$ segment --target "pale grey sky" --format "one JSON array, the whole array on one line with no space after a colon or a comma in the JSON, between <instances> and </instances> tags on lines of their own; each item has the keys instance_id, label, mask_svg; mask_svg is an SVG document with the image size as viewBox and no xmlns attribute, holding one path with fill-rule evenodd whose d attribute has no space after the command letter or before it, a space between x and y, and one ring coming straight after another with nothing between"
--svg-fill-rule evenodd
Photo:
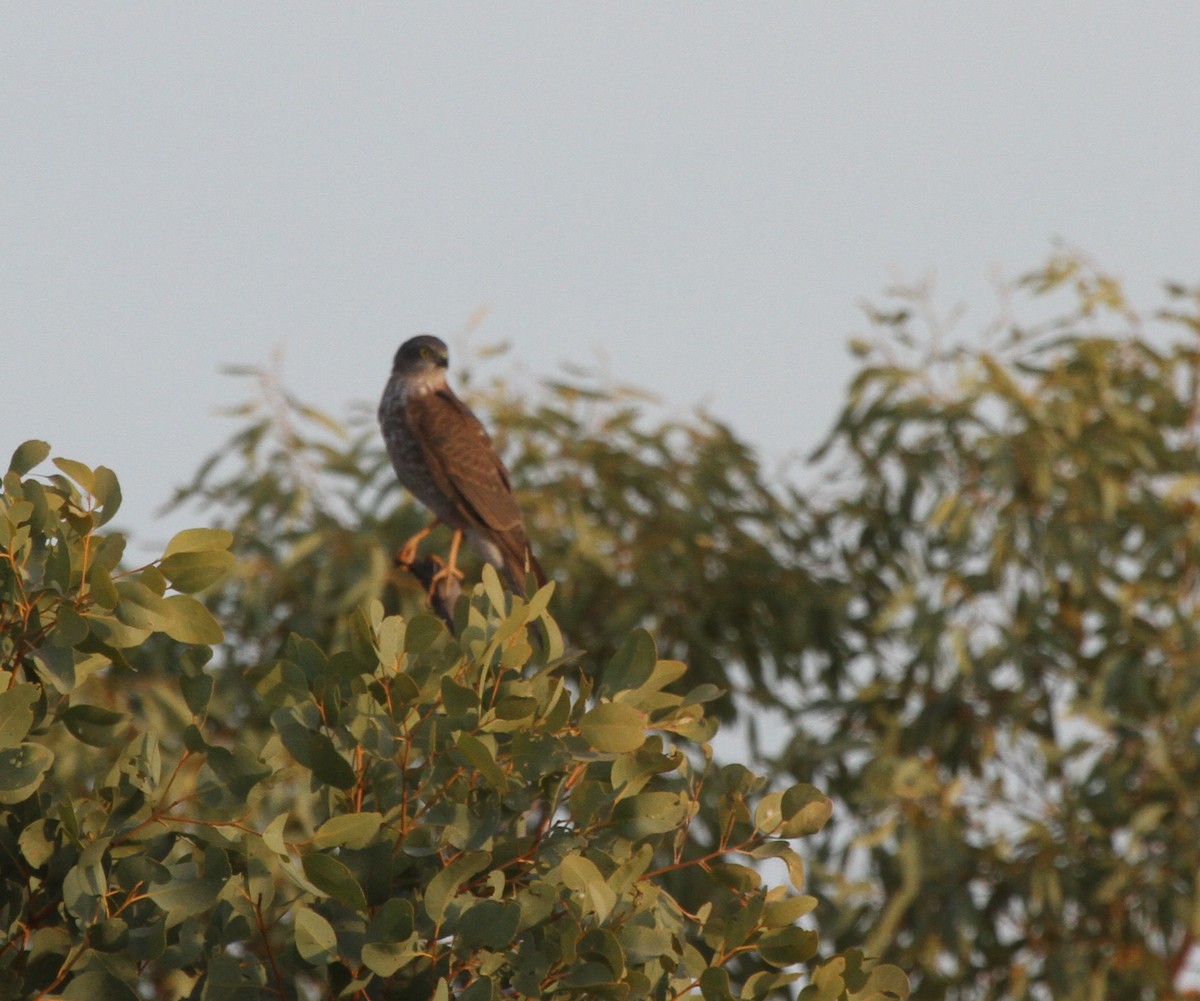
<instances>
[{"instance_id":1,"label":"pale grey sky","mask_svg":"<svg viewBox=\"0 0 1200 1001\"><path fill-rule=\"evenodd\" d=\"M979 323L991 316L993 270L1013 276L1042 262L1056 236L1085 249L1150 302L1160 279L1200 279L1200 5L1156 2L794 3L192 4L3 4L0 8L0 349L6 380L0 407L0 453L31 436L50 440L56 453L116 469L126 492L121 524L165 536L147 517L230 430L212 411L235 396L219 365L263 362L283 344L289 383L304 397L337 414L349 400L377 398L397 343L418 331L452 337L481 304L492 307L475 342L511 341L508 360L535 374L553 374L561 361L594 362L601 349L614 378L656 388L677 413L703 401L773 461L811 448L831 421L851 370L845 340L863 329L858 304L896 279L935 274L942 303L965 302Z\"/></svg>"}]
</instances>

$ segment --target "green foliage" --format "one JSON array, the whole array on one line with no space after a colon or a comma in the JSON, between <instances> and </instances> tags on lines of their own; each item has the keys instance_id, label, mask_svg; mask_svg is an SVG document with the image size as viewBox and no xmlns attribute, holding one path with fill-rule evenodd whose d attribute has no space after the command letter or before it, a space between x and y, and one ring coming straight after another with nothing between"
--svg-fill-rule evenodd
<instances>
[{"instance_id":1,"label":"green foliage","mask_svg":"<svg viewBox=\"0 0 1200 1001\"><path fill-rule=\"evenodd\" d=\"M67 462L49 479L26 476L48 453L34 442L19 448L4 483L3 602L0 798L7 926L19 930L0 967L52 980L67 965L66 993L121 992L135 969L143 992L225 996L267 988L384 996L482 997L537 986L547 996L749 997L798 991L802 999L903 996L905 969L922 999L1183 998L1200 908L1195 791L1200 785L1197 569L1200 564L1200 314L1197 293L1174 286L1156 327L1143 327L1114 280L1063 254L1014 291L1003 316L977 344L947 336L922 294L906 293L871 314L878 336L851 345L863 362L804 489L767 481L751 449L711 418L655 423L642 396L576 376L526 393L497 384L474 392L507 457L553 590L513 601L487 571L461 610L457 640L426 612L420 587L390 566L390 551L426 520L396 487L369 408L339 424L289 397L267 373L232 439L176 498L204 510L211 530L181 535L158 562L124 571L121 539L97 531L120 501L114 476ZM735 715L772 781L709 759L713 720Z\"/></svg>"},{"instance_id":2,"label":"green foliage","mask_svg":"<svg viewBox=\"0 0 1200 1001\"><path fill-rule=\"evenodd\" d=\"M690 684L710 683L722 692L712 709L723 720L731 716L728 671L735 663L756 690L767 691L805 647L825 637L829 616L808 570L790 558L802 529L793 497L768 488L752 449L723 425L703 415L690 422L651 423L643 412L648 397L628 388L604 388L583 377L546 383L534 398L500 384L473 393L509 464L540 560L557 582L554 619L568 638L598 660L608 660L635 627L651 629L664 656L688 663ZM273 371L237 370L259 384L253 399L232 413L244 423L175 496L174 504L198 511L235 535L239 559L234 582L213 599L213 608L233 639L229 655L248 664L272 655L293 631L335 648L347 642L349 617L363 601L379 597L387 611L411 614L424 606L419 584L389 565L394 548L426 523L429 516L400 490L382 445L373 407L358 408L341 424L288 395ZM442 527L424 545L445 553L448 535ZM464 553L463 565L477 578L470 554Z\"/></svg>"},{"instance_id":3,"label":"green foliage","mask_svg":"<svg viewBox=\"0 0 1200 1001\"><path fill-rule=\"evenodd\" d=\"M829 817L829 801L803 783L772 794L745 767L713 765L704 705L718 694L708 684L674 695L684 665L660 658L648 633L632 631L606 664L579 671L548 611L553 584L526 600L505 595L490 567L461 608L454 638L430 615L388 616L379 600L369 600L326 633L344 641L324 645L293 631L268 658L243 666L247 653L228 644L212 659L223 634L208 609L186 592L215 586L230 571L240 600L251 594L244 546L223 528L181 532L159 558L138 569L121 569L122 537L99 531L120 498L113 474L57 459L62 475L28 475L49 452L40 442L18 448L0 496L0 750L5 756L0 801L1 915L0 994L12 997L229 999L262 997L457 998L763 998L803 978L806 999L902 998L908 989L898 969L867 965L855 950L819 963L817 932L797 925L817 904L801 892L804 866L791 841L817 832ZM783 864L792 886L769 884L755 864L766 858ZM678 876L703 903L686 906L670 888ZM704 827L713 847L698 853L689 832ZM213 592L218 610L235 599Z\"/></svg>"},{"instance_id":4,"label":"green foliage","mask_svg":"<svg viewBox=\"0 0 1200 1001\"><path fill-rule=\"evenodd\" d=\"M1065 315L1027 328L1006 320L983 346L945 346L922 296L902 294L896 306L874 313L883 335L859 348L866 359L820 458L825 482L807 507L808 534L799 558L821 571L827 604L839 610L828 646L812 648L780 713L795 724L794 736L776 755L778 773L822 786L852 821L821 836L812 886L823 902L818 921L842 945L858 943L916 973L915 998L1170 998L1191 955L1200 892L1196 789L1200 787L1200 642L1196 571L1200 564L1197 297L1175 288L1166 319L1186 330L1144 332L1121 298L1119 285L1077 258L1061 257L1025 284L1039 294L1059 294L1069 305Z\"/></svg>"}]
</instances>

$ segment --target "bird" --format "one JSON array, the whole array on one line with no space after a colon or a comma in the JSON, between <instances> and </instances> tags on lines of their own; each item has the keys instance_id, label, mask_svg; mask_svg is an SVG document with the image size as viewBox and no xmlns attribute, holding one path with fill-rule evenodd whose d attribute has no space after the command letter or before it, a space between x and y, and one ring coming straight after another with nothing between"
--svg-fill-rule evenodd
<instances>
[{"instance_id":1,"label":"bird","mask_svg":"<svg viewBox=\"0 0 1200 1001\"><path fill-rule=\"evenodd\" d=\"M462 538L481 558L499 568L511 592L524 595L527 574L531 573L540 588L547 578L530 547L521 510L513 494L509 474L482 423L448 385L449 351L443 340L428 334L407 339L396 352L391 373L382 395L377 417L386 449L400 483L435 516L432 522L405 542L397 553L396 562L407 569L413 565L420 541L441 522L453 531L448 561L433 579L462 576L456 565ZM432 581L428 591L435 593Z\"/></svg>"}]
</instances>

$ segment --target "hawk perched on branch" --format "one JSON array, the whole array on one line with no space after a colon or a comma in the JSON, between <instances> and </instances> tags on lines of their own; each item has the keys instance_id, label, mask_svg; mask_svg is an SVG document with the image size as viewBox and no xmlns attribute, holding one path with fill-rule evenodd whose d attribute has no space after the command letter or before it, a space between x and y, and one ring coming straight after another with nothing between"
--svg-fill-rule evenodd
<instances>
[{"instance_id":1,"label":"hawk perched on branch","mask_svg":"<svg viewBox=\"0 0 1200 1001\"><path fill-rule=\"evenodd\" d=\"M397 563L408 569L414 562L419 542L441 521L454 531L448 562L437 576L461 575L455 566L462 537L477 554L500 569L512 592L524 595L526 574L531 572L540 587L546 580L528 542L520 509L513 495L508 474L482 424L447 385L448 350L443 340L424 334L406 341L398 348L390 378L383 393L378 416L387 451L401 483L435 515L435 521L407 541L397 554Z\"/></svg>"}]
</instances>

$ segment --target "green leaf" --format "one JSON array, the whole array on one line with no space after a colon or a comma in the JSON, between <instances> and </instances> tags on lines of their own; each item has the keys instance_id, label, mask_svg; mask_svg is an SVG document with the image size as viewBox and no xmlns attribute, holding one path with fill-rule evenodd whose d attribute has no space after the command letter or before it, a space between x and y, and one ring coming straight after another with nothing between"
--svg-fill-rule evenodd
<instances>
[{"instance_id":1,"label":"green leaf","mask_svg":"<svg viewBox=\"0 0 1200 1001\"><path fill-rule=\"evenodd\" d=\"M164 559L178 553L196 553L229 550L234 540L232 533L224 529L194 528L181 531L174 535L163 552Z\"/></svg>"},{"instance_id":2,"label":"green leaf","mask_svg":"<svg viewBox=\"0 0 1200 1001\"><path fill-rule=\"evenodd\" d=\"M621 836L634 840L679 829L683 824L688 814L690 801L684 794L669 792L649 792L623 799L614 806L612 817L614 827Z\"/></svg>"},{"instance_id":3,"label":"green leaf","mask_svg":"<svg viewBox=\"0 0 1200 1001\"><path fill-rule=\"evenodd\" d=\"M648 716L643 712L625 703L607 703L596 706L585 714L580 721L580 732L589 745L598 751L619 753L637 750L645 741L645 730L648 724Z\"/></svg>"},{"instance_id":4,"label":"green leaf","mask_svg":"<svg viewBox=\"0 0 1200 1001\"><path fill-rule=\"evenodd\" d=\"M617 903L617 897L595 864L589 859L577 852L565 856L560 866L562 881L570 889L582 897L585 904L585 911L594 912L600 921L605 921Z\"/></svg>"},{"instance_id":5,"label":"green leaf","mask_svg":"<svg viewBox=\"0 0 1200 1001\"><path fill-rule=\"evenodd\" d=\"M769 859L773 858L782 860L788 869L790 881L794 889L801 892L805 887L805 869L803 859L790 845L787 841L769 841L756 847L749 852L750 856L757 859Z\"/></svg>"},{"instance_id":6,"label":"green leaf","mask_svg":"<svg viewBox=\"0 0 1200 1001\"><path fill-rule=\"evenodd\" d=\"M521 907L514 902L487 899L472 906L460 917L456 931L462 944L467 949L487 948L498 950L506 949L515 938L521 915Z\"/></svg>"},{"instance_id":7,"label":"green leaf","mask_svg":"<svg viewBox=\"0 0 1200 1001\"><path fill-rule=\"evenodd\" d=\"M100 465L95 471L94 475L93 494L98 502L99 508L95 518L95 525L99 527L111 521L119 509L122 501L122 495L119 483L116 476L111 469Z\"/></svg>"},{"instance_id":8,"label":"green leaf","mask_svg":"<svg viewBox=\"0 0 1200 1001\"><path fill-rule=\"evenodd\" d=\"M870 968L866 982L862 987L849 993L849 1001L888 1001L894 999L901 1001L909 997L911 989L907 975L898 967L891 964L879 964Z\"/></svg>"},{"instance_id":9,"label":"green leaf","mask_svg":"<svg viewBox=\"0 0 1200 1001\"><path fill-rule=\"evenodd\" d=\"M56 457L51 462L84 490L89 495L93 494L94 480L94 473L89 467L82 463L74 460Z\"/></svg>"},{"instance_id":10,"label":"green leaf","mask_svg":"<svg viewBox=\"0 0 1200 1001\"><path fill-rule=\"evenodd\" d=\"M446 635L445 627L441 620L432 615L422 614L413 617L407 624L404 637L404 652L415 654L421 654L432 648L434 644Z\"/></svg>"},{"instance_id":11,"label":"green leaf","mask_svg":"<svg viewBox=\"0 0 1200 1001\"><path fill-rule=\"evenodd\" d=\"M27 798L41 785L45 774L55 760L55 754L40 744L24 743L0 751L0 803L11 804L20 802Z\"/></svg>"},{"instance_id":12,"label":"green leaf","mask_svg":"<svg viewBox=\"0 0 1200 1001\"><path fill-rule=\"evenodd\" d=\"M305 961L315 966L323 966L336 961L339 957L336 935L332 926L324 917L307 907L298 907L295 912L295 942L297 950Z\"/></svg>"},{"instance_id":13,"label":"green leaf","mask_svg":"<svg viewBox=\"0 0 1200 1001\"><path fill-rule=\"evenodd\" d=\"M782 967L805 962L816 954L818 943L818 933L792 926L763 932L756 943L759 954L770 964L777 967Z\"/></svg>"},{"instance_id":14,"label":"green leaf","mask_svg":"<svg viewBox=\"0 0 1200 1001\"><path fill-rule=\"evenodd\" d=\"M367 907L366 897L361 887L348 867L338 859L326 854L312 853L302 857L303 870L307 879L324 893L345 904L354 910L365 911Z\"/></svg>"},{"instance_id":15,"label":"green leaf","mask_svg":"<svg viewBox=\"0 0 1200 1001\"><path fill-rule=\"evenodd\" d=\"M120 600L114 612L119 621L132 628L150 631L161 631L169 616L163 597L145 584L137 580L120 580L116 585Z\"/></svg>"},{"instance_id":16,"label":"green leaf","mask_svg":"<svg viewBox=\"0 0 1200 1001\"><path fill-rule=\"evenodd\" d=\"M112 580L109 568L97 561L90 566L87 573L88 589L88 597L99 607L110 611L115 609L121 598Z\"/></svg>"},{"instance_id":17,"label":"green leaf","mask_svg":"<svg viewBox=\"0 0 1200 1001\"><path fill-rule=\"evenodd\" d=\"M25 441L15 449L10 460L8 471L22 477L42 462L49 455L50 446L47 442L35 439Z\"/></svg>"},{"instance_id":18,"label":"green leaf","mask_svg":"<svg viewBox=\"0 0 1200 1001\"><path fill-rule=\"evenodd\" d=\"M180 689L189 710L195 716L201 716L207 708L211 699L214 686L214 678L209 675L202 672L194 674L180 676L179 681Z\"/></svg>"},{"instance_id":19,"label":"green leaf","mask_svg":"<svg viewBox=\"0 0 1200 1001\"><path fill-rule=\"evenodd\" d=\"M457 736L456 749L472 767L476 769L492 788L500 790L506 789L508 784L504 773L495 761L491 751L483 741L464 731Z\"/></svg>"},{"instance_id":20,"label":"green leaf","mask_svg":"<svg viewBox=\"0 0 1200 1001\"><path fill-rule=\"evenodd\" d=\"M67 604L61 604L57 610L57 616L51 636L51 642L56 646L68 649L76 647L85 640L89 632L86 620L75 608Z\"/></svg>"},{"instance_id":21,"label":"green leaf","mask_svg":"<svg viewBox=\"0 0 1200 1001\"><path fill-rule=\"evenodd\" d=\"M701 994L705 1001L738 1001L737 997L732 993L729 972L723 968L719 967L709 967L700 975L700 984Z\"/></svg>"},{"instance_id":22,"label":"green leaf","mask_svg":"<svg viewBox=\"0 0 1200 1001\"><path fill-rule=\"evenodd\" d=\"M415 930L415 914L411 901L401 898L390 898L381 905L372 916L367 928L365 940L371 943L404 941L411 937Z\"/></svg>"},{"instance_id":23,"label":"green leaf","mask_svg":"<svg viewBox=\"0 0 1200 1001\"><path fill-rule=\"evenodd\" d=\"M430 880L425 892L424 905L427 913L436 924L440 924L445 915L448 906L462 884L490 865L493 856L487 852L478 851L465 853L450 863Z\"/></svg>"},{"instance_id":24,"label":"green leaf","mask_svg":"<svg viewBox=\"0 0 1200 1001\"><path fill-rule=\"evenodd\" d=\"M802 783L793 786L786 790L782 799L781 807L785 820L782 829L777 835L786 838L797 838L821 831L832 815L833 802L819 790L808 784Z\"/></svg>"},{"instance_id":25,"label":"green leaf","mask_svg":"<svg viewBox=\"0 0 1200 1001\"><path fill-rule=\"evenodd\" d=\"M480 976L471 982L457 997L457 1001L495 1001L499 996L495 983L490 977Z\"/></svg>"},{"instance_id":26,"label":"green leaf","mask_svg":"<svg viewBox=\"0 0 1200 1001\"><path fill-rule=\"evenodd\" d=\"M167 578L175 590L189 594L199 592L223 580L235 563L235 555L226 551L187 551L175 553L164 558L159 565L159 569Z\"/></svg>"},{"instance_id":27,"label":"green leaf","mask_svg":"<svg viewBox=\"0 0 1200 1001\"><path fill-rule=\"evenodd\" d=\"M170 927L202 914L214 906L227 881L232 875L228 858L224 852L213 845L204 851L202 868L199 872L193 863L182 863L171 867L171 880L161 888L153 891L148 895L167 914L166 921Z\"/></svg>"},{"instance_id":28,"label":"green leaf","mask_svg":"<svg viewBox=\"0 0 1200 1001\"><path fill-rule=\"evenodd\" d=\"M194 598L183 594L176 594L162 599L168 613L163 631L178 642L191 644L214 645L224 641L224 633L220 626L206 607Z\"/></svg>"},{"instance_id":29,"label":"green leaf","mask_svg":"<svg viewBox=\"0 0 1200 1001\"><path fill-rule=\"evenodd\" d=\"M78 704L67 708L60 717L69 732L83 743L98 747L115 746L124 742L128 725L128 718L125 714L94 705Z\"/></svg>"},{"instance_id":30,"label":"green leaf","mask_svg":"<svg viewBox=\"0 0 1200 1001\"><path fill-rule=\"evenodd\" d=\"M416 947L410 943L400 942L369 942L362 945L361 956L363 964L372 972L381 977L389 977L414 960L417 954Z\"/></svg>"},{"instance_id":31,"label":"green leaf","mask_svg":"<svg viewBox=\"0 0 1200 1001\"><path fill-rule=\"evenodd\" d=\"M613 697L619 692L638 688L650 678L656 664L657 656L654 640L647 630L639 628L630 633L619 650L603 668L598 695Z\"/></svg>"},{"instance_id":32,"label":"green leaf","mask_svg":"<svg viewBox=\"0 0 1200 1001\"><path fill-rule=\"evenodd\" d=\"M40 686L30 683L23 683L0 693L0 749L16 747L24 740L34 722L33 706L40 696L41 691Z\"/></svg>"},{"instance_id":33,"label":"green leaf","mask_svg":"<svg viewBox=\"0 0 1200 1001\"><path fill-rule=\"evenodd\" d=\"M377 811L336 815L325 822L318 828L313 837L312 844L315 849L322 849L337 846L358 849L364 848L373 841L381 828L382 816Z\"/></svg>"},{"instance_id":34,"label":"green leaf","mask_svg":"<svg viewBox=\"0 0 1200 1001\"><path fill-rule=\"evenodd\" d=\"M297 716L294 709L286 707L273 712L271 719L284 745L298 763L311 770L316 778L339 789L349 788L356 783L357 778L352 767L339 752L328 735L308 728Z\"/></svg>"},{"instance_id":35,"label":"green leaf","mask_svg":"<svg viewBox=\"0 0 1200 1001\"><path fill-rule=\"evenodd\" d=\"M129 931L128 924L120 918L110 918L106 920L90 926L87 931L87 944L98 952L125 952L129 941Z\"/></svg>"},{"instance_id":36,"label":"green leaf","mask_svg":"<svg viewBox=\"0 0 1200 1001\"><path fill-rule=\"evenodd\" d=\"M72 977L61 995L67 1001L139 1001L139 995L128 985L105 970L92 969Z\"/></svg>"},{"instance_id":37,"label":"green leaf","mask_svg":"<svg viewBox=\"0 0 1200 1001\"><path fill-rule=\"evenodd\" d=\"M764 909L764 923L767 928L775 928L787 926L793 924L802 917L812 912L818 905L817 899L809 895L802 895L766 902Z\"/></svg>"},{"instance_id":38,"label":"green leaf","mask_svg":"<svg viewBox=\"0 0 1200 1001\"><path fill-rule=\"evenodd\" d=\"M412 940L415 930L415 917L412 905L407 899L391 898L380 906L369 922L361 954L363 963L378 976L389 977L415 958L415 946Z\"/></svg>"},{"instance_id":39,"label":"green leaf","mask_svg":"<svg viewBox=\"0 0 1200 1001\"><path fill-rule=\"evenodd\" d=\"M672 946L672 935L664 928L626 923L618 929L617 936L628 963L640 965L670 954Z\"/></svg>"}]
</instances>

